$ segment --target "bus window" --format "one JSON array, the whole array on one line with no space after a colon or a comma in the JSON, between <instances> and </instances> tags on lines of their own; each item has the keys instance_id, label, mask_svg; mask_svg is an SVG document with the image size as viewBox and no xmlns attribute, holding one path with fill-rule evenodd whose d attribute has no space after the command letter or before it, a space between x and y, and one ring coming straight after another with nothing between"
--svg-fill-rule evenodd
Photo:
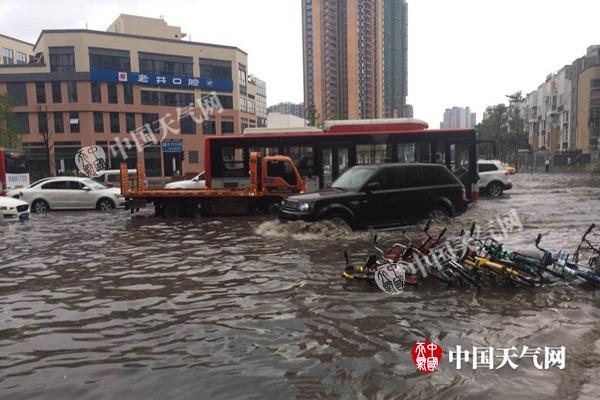
<instances>
[{"instance_id":1,"label":"bus window","mask_svg":"<svg viewBox=\"0 0 600 400\"><path fill-rule=\"evenodd\" d=\"M397 146L397 152L398 162L403 163L410 163L415 162L415 143L399 143Z\"/></svg>"},{"instance_id":2,"label":"bus window","mask_svg":"<svg viewBox=\"0 0 600 400\"><path fill-rule=\"evenodd\" d=\"M378 144L374 145L356 145L356 165L371 164L381 164L392 161L389 153L387 144Z\"/></svg>"},{"instance_id":3,"label":"bus window","mask_svg":"<svg viewBox=\"0 0 600 400\"><path fill-rule=\"evenodd\" d=\"M296 176L292 167L290 163L283 161L270 161L267 165L267 177L279 177L285 180L288 184L292 186L297 184Z\"/></svg>"},{"instance_id":4,"label":"bus window","mask_svg":"<svg viewBox=\"0 0 600 400\"><path fill-rule=\"evenodd\" d=\"M224 147L222 150L222 159L223 163L224 171L238 171L244 169L244 153L242 148Z\"/></svg>"},{"instance_id":5,"label":"bus window","mask_svg":"<svg viewBox=\"0 0 600 400\"><path fill-rule=\"evenodd\" d=\"M430 144L428 143L417 143L415 150L415 160L416 162L425 163L429 163L431 160L430 148Z\"/></svg>"},{"instance_id":6,"label":"bus window","mask_svg":"<svg viewBox=\"0 0 600 400\"><path fill-rule=\"evenodd\" d=\"M294 163L297 167L301 175L307 177L312 177L314 173L314 155L312 146L290 146L284 148L284 154L288 156L292 159Z\"/></svg>"},{"instance_id":7,"label":"bus window","mask_svg":"<svg viewBox=\"0 0 600 400\"><path fill-rule=\"evenodd\" d=\"M260 153L263 157L267 156L271 156L278 155L279 151L278 147L250 147L249 149L249 153L256 152Z\"/></svg>"}]
</instances>

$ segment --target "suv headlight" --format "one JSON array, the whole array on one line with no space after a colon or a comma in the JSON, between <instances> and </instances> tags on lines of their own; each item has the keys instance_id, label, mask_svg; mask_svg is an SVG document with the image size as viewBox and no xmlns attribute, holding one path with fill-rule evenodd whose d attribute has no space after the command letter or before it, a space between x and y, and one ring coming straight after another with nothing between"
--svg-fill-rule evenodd
<instances>
[{"instance_id":1,"label":"suv headlight","mask_svg":"<svg viewBox=\"0 0 600 400\"><path fill-rule=\"evenodd\" d=\"M300 211L308 211L312 208L313 204L312 203L304 202L300 202L302 203L298 203L297 208Z\"/></svg>"}]
</instances>

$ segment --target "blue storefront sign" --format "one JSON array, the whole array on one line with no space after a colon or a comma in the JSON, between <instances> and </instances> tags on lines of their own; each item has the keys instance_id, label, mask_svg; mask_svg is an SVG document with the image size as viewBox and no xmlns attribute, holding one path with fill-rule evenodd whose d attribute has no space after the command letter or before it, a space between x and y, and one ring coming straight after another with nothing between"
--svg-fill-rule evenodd
<instances>
[{"instance_id":1,"label":"blue storefront sign","mask_svg":"<svg viewBox=\"0 0 600 400\"><path fill-rule=\"evenodd\" d=\"M111 82L117 82L158 87L162 87L192 89L197 89L233 92L233 81L223 79L195 77L184 75L171 75L151 73L126 72L114 70L94 69L90 69L90 81Z\"/></svg>"},{"instance_id":2,"label":"blue storefront sign","mask_svg":"<svg viewBox=\"0 0 600 400\"><path fill-rule=\"evenodd\" d=\"M170 140L172 141L163 141L162 143L162 147L163 153L179 153L183 152L183 146L181 141L176 141Z\"/></svg>"}]
</instances>

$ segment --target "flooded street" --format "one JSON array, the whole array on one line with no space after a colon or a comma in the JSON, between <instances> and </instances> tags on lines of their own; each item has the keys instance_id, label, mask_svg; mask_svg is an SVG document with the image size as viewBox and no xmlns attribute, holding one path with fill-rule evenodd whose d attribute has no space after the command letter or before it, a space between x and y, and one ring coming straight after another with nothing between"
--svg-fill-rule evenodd
<instances>
[{"instance_id":1,"label":"flooded street","mask_svg":"<svg viewBox=\"0 0 600 400\"><path fill-rule=\"evenodd\" d=\"M127 211L106 212L53 212L22 223L0 225L0 392L5 399L189 398L200 399L326 398L501 399L512 398L595 399L600 388L600 292L573 282L531 289L499 287L480 290L450 289L434 284L406 290L398 296L388 296L376 288L342 281L343 249L349 249L358 261L370 251L371 232L346 233L324 225L280 224L269 218L190 219L170 220L151 217L150 209L133 218ZM590 222L600 223L600 175L524 174L512 177L514 188L498 201L484 198L449 227L456 234L472 222L486 223L514 208L525 228L506 240L507 249L535 251L534 240L539 232L545 233L543 246L572 252ZM526 361L516 370L506 367L497 370L464 368L459 370L448 362L447 350L460 346L524 347L566 346L566 369L538 370ZM441 344L445 352L438 372L426 375L417 372L409 354L415 342L425 339ZM383 240L396 241L400 235L386 232ZM598 244L600 230L591 236Z\"/></svg>"}]
</instances>

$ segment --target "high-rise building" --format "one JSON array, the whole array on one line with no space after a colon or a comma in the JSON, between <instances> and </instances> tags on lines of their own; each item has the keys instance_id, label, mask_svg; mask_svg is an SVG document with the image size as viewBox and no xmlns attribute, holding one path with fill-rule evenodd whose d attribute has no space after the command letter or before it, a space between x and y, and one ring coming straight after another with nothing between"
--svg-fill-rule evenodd
<instances>
[{"instance_id":1,"label":"high-rise building","mask_svg":"<svg viewBox=\"0 0 600 400\"><path fill-rule=\"evenodd\" d=\"M460 107L454 107L451 109L446 109L444 113L443 120L440 124L440 129L448 129L473 128L476 124L476 113L471 113L469 107L464 108Z\"/></svg>"},{"instance_id":2,"label":"high-rise building","mask_svg":"<svg viewBox=\"0 0 600 400\"><path fill-rule=\"evenodd\" d=\"M314 105L322 120L333 119L353 119L380 118L386 115L402 115L404 111L406 87L406 0L302 0L304 73L304 96L306 109ZM388 84L387 104L384 99L384 81ZM384 69L384 61L387 56L389 61ZM389 112L384 112L387 106Z\"/></svg>"},{"instance_id":3,"label":"high-rise building","mask_svg":"<svg viewBox=\"0 0 600 400\"><path fill-rule=\"evenodd\" d=\"M266 88L266 82L260 79L253 75L248 75L248 84L256 86L255 97L256 127L267 127L267 111ZM249 97L251 96L249 93Z\"/></svg>"},{"instance_id":4,"label":"high-rise building","mask_svg":"<svg viewBox=\"0 0 600 400\"><path fill-rule=\"evenodd\" d=\"M293 115L299 118L305 119L305 114L304 103L281 102L275 105L268 107L267 111L270 115L270 113L276 113Z\"/></svg>"},{"instance_id":5,"label":"high-rise building","mask_svg":"<svg viewBox=\"0 0 600 400\"><path fill-rule=\"evenodd\" d=\"M406 100L408 93L407 83L408 77L408 6L405 0L384 0L383 23L383 44L384 48L383 63L384 71L383 76L384 116L388 118L399 117L409 117L413 115L407 115Z\"/></svg>"}]
</instances>

